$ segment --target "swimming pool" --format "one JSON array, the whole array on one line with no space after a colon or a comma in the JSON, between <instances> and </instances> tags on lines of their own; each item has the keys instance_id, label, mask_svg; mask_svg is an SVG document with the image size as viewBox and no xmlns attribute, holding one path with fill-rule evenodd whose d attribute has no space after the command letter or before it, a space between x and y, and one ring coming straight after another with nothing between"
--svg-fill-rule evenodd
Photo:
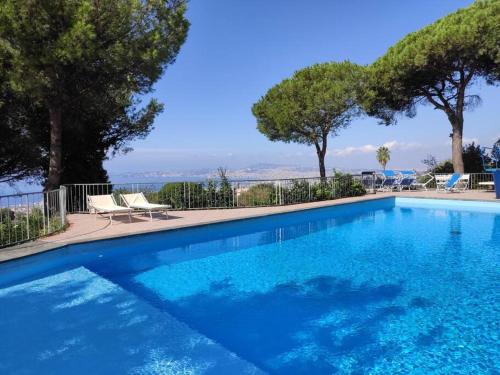
<instances>
[{"instance_id":1,"label":"swimming pool","mask_svg":"<svg viewBox=\"0 0 500 375\"><path fill-rule=\"evenodd\" d=\"M291 374L495 374L499 372L499 297L500 203L395 198L388 198L318 209L77 245L0 265L0 373L47 373L192 373L233 374L252 373Z\"/></svg>"}]
</instances>

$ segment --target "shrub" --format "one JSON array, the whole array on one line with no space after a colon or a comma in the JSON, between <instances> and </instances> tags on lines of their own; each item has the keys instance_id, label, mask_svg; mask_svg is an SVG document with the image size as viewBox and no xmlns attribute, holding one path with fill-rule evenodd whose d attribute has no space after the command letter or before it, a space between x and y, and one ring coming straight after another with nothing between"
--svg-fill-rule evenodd
<instances>
[{"instance_id":1,"label":"shrub","mask_svg":"<svg viewBox=\"0 0 500 375\"><path fill-rule=\"evenodd\" d=\"M162 204L170 204L172 208L181 209L192 207L202 207L204 192L202 185L198 183L188 182L184 183L180 182L174 183L167 183L162 187L158 193L158 201Z\"/></svg>"},{"instance_id":2,"label":"shrub","mask_svg":"<svg viewBox=\"0 0 500 375\"><path fill-rule=\"evenodd\" d=\"M223 179L219 182L212 180L208 180L206 188L204 192L204 197L205 207L211 208L224 207L233 207L233 189L230 183L227 179Z\"/></svg>"},{"instance_id":3,"label":"shrub","mask_svg":"<svg viewBox=\"0 0 500 375\"><path fill-rule=\"evenodd\" d=\"M278 204L276 197L276 186L271 183L262 183L250 187L248 190L241 192L238 198L238 206L260 206Z\"/></svg>"},{"instance_id":4,"label":"shrub","mask_svg":"<svg viewBox=\"0 0 500 375\"><path fill-rule=\"evenodd\" d=\"M9 220L14 220L15 216L15 215L14 211L8 208L1 208L0 211L0 221Z\"/></svg>"},{"instance_id":5,"label":"shrub","mask_svg":"<svg viewBox=\"0 0 500 375\"><path fill-rule=\"evenodd\" d=\"M332 195L334 199L339 198L346 197L361 196L366 194L366 190L360 181L355 179L349 174L335 173Z\"/></svg>"},{"instance_id":6,"label":"shrub","mask_svg":"<svg viewBox=\"0 0 500 375\"><path fill-rule=\"evenodd\" d=\"M234 192L230 182L228 178L226 169L219 167L218 169L218 173L220 181L220 187L217 196L218 200L217 201L218 207L232 207L233 205Z\"/></svg>"},{"instance_id":7,"label":"shrub","mask_svg":"<svg viewBox=\"0 0 500 375\"><path fill-rule=\"evenodd\" d=\"M312 193L310 187L310 182L306 180L293 180L291 187L282 190L283 197L284 201L283 204L290 204L308 202L312 197Z\"/></svg>"},{"instance_id":8,"label":"shrub","mask_svg":"<svg viewBox=\"0 0 500 375\"><path fill-rule=\"evenodd\" d=\"M454 171L453 165L451 161L452 160L446 160L438 164L433 168L432 173L438 173L436 174L445 173L453 173Z\"/></svg>"},{"instance_id":9,"label":"shrub","mask_svg":"<svg viewBox=\"0 0 500 375\"><path fill-rule=\"evenodd\" d=\"M350 195L348 196L361 196L366 194L366 190L361 181L355 180L353 180L349 193Z\"/></svg>"},{"instance_id":10,"label":"shrub","mask_svg":"<svg viewBox=\"0 0 500 375\"><path fill-rule=\"evenodd\" d=\"M325 178L318 183L314 184L312 188L313 193L312 200L320 201L323 200L331 199L333 198L332 193L332 189L331 180Z\"/></svg>"},{"instance_id":11,"label":"shrub","mask_svg":"<svg viewBox=\"0 0 500 375\"><path fill-rule=\"evenodd\" d=\"M31 209L28 217L26 213L17 211L17 212L5 208L1 210L0 233L0 247L14 243L43 236L47 233L52 233L63 228L63 224L58 216L51 217L49 222L47 222L46 215L44 215L42 209L36 207Z\"/></svg>"},{"instance_id":12,"label":"shrub","mask_svg":"<svg viewBox=\"0 0 500 375\"><path fill-rule=\"evenodd\" d=\"M207 182L206 193L206 203L207 207L211 208L212 207L217 207L219 199L218 200L217 182L211 179L210 178Z\"/></svg>"}]
</instances>

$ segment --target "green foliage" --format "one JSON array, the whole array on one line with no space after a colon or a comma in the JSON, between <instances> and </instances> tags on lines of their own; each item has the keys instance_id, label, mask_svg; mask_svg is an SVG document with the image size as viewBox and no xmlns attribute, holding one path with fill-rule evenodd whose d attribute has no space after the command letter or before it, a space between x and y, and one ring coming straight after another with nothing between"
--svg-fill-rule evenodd
<instances>
[{"instance_id":1,"label":"green foliage","mask_svg":"<svg viewBox=\"0 0 500 375\"><path fill-rule=\"evenodd\" d=\"M463 157L465 173L480 173L484 172L482 159L481 158L481 147L473 142L465 146L462 155ZM430 155L422 161L427 167L427 172L434 173L453 173L454 171L453 164L451 160L445 160L439 163L434 156ZM491 160L487 155L485 159L487 163Z\"/></svg>"},{"instance_id":2,"label":"green foliage","mask_svg":"<svg viewBox=\"0 0 500 375\"><path fill-rule=\"evenodd\" d=\"M323 179L316 183L311 183L310 186L307 182L299 184L291 188L287 195L290 197L287 201L287 203L295 203L311 201L318 201L348 197L366 195L366 190L360 181L354 179L352 175L340 173L337 172L332 178ZM295 196L296 202L292 201Z\"/></svg>"},{"instance_id":3,"label":"green foliage","mask_svg":"<svg viewBox=\"0 0 500 375\"><path fill-rule=\"evenodd\" d=\"M201 184L190 182L178 182L174 183L166 183L160 190L158 194L158 200L160 204L169 204L175 209L184 209L192 207L203 207L202 203L204 196L204 190Z\"/></svg>"},{"instance_id":4,"label":"green foliage","mask_svg":"<svg viewBox=\"0 0 500 375\"><path fill-rule=\"evenodd\" d=\"M313 198L314 201L319 201L332 199L334 198L333 185L331 180L323 179L322 181L312 186Z\"/></svg>"},{"instance_id":5,"label":"green foliage","mask_svg":"<svg viewBox=\"0 0 500 375\"><path fill-rule=\"evenodd\" d=\"M477 1L469 7L455 12L416 32L409 34L389 49L387 53L370 66L367 73L369 91L365 93L365 106L369 113L377 115L386 122L394 121L393 111L403 111L410 116L415 115L415 105L424 100L438 103L438 109L443 109L444 103L439 104L442 99L455 103L450 109L457 107L456 95L459 89L457 85L463 84L463 90L476 78L483 77L489 84L499 79L500 51L498 41L500 33L500 2L497 0L487 1ZM477 98L473 96L467 96L468 104L472 105Z\"/></svg>"},{"instance_id":6,"label":"green foliage","mask_svg":"<svg viewBox=\"0 0 500 375\"><path fill-rule=\"evenodd\" d=\"M14 220L15 216L15 215L14 211L8 208L1 208L0 211L0 217L1 221L8 220Z\"/></svg>"},{"instance_id":7,"label":"green foliage","mask_svg":"<svg viewBox=\"0 0 500 375\"><path fill-rule=\"evenodd\" d=\"M304 179L295 179L290 184L284 183L258 183L247 188L239 188L233 189L229 181L222 179L218 181L210 180L204 185L196 183L166 183L158 193L151 193L150 201L165 204L170 204L175 209L201 208L248 207L292 204L364 195L366 191L360 181L356 180L349 174L336 173L334 178L328 178L317 180L317 182ZM225 174L218 176L223 178Z\"/></svg>"},{"instance_id":8,"label":"green foliage","mask_svg":"<svg viewBox=\"0 0 500 375\"><path fill-rule=\"evenodd\" d=\"M40 208L32 208L29 213L29 215L23 212L11 210L3 207L0 211L0 247L6 246L16 242L21 242L30 239L41 237L48 233L52 233L61 230L64 226L59 217L55 216L51 217L49 223Z\"/></svg>"},{"instance_id":9,"label":"green foliage","mask_svg":"<svg viewBox=\"0 0 500 375\"><path fill-rule=\"evenodd\" d=\"M416 114L416 106L420 103L429 103L437 109L444 111L453 128L452 147L452 157L455 170L462 171L463 167L462 153L463 111L479 103L479 97L468 92L468 88L477 80L482 78L488 83L496 83L500 76L500 0L478 0L468 7L457 11L416 32L409 34L389 49L386 54L373 63L366 71L363 106L368 114L378 117L386 124L394 123L398 112L411 117Z\"/></svg>"},{"instance_id":10,"label":"green foliage","mask_svg":"<svg viewBox=\"0 0 500 375\"><path fill-rule=\"evenodd\" d=\"M184 182L166 183L157 194L152 193L153 198L152 202L156 201L162 204L169 204L175 209L200 208L216 208L233 207L234 203L233 200L234 198L233 189L230 182L227 177L227 173L225 169L219 167L218 172L219 177L218 181L212 179L208 180L206 186L200 183L188 182Z\"/></svg>"},{"instance_id":11,"label":"green foliage","mask_svg":"<svg viewBox=\"0 0 500 375\"><path fill-rule=\"evenodd\" d=\"M367 193L365 188L361 182L359 181L354 181L352 185L351 186L350 196L362 196L366 194Z\"/></svg>"},{"instance_id":12,"label":"green foliage","mask_svg":"<svg viewBox=\"0 0 500 375\"><path fill-rule=\"evenodd\" d=\"M272 183L259 183L261 184L254 185L250 187L246 190L241 192L238 197L238 205L243 207L248 206L250 207L255 206L261 206L274 205L279 203L276 199L276 186Z\"/></svg>"},{"instance_id":13,"label":"green foliage","mask_svg":"<svg viewBox=\"0 0 500 375\"><path fill-rule=\"evenodd\" d=\"M493 146L492 157L496 159L496 160L500 160L500 137L495 143Z\"/></svg>"},{"instance_id":14,"label":"green foliage","mask_svg":"<svg viewBox=\"0 0 500 375\"><path fill-rule=\"evenodd\" d=\"M377 161L379 162L385 171L385 169L387 164L390 160L390 152L389 148L385 146L382 146L378 148L376 154Z\"/></svg>"},{"instance_id":15,"label":"green foliage","mask_svg":"<svg viewBox=\"0 0 500 375\"><path fill-rule=\"evenodd\" d=\"M217 207L218 198L217 193L217 182L211 179L207 180L207 185L205 193L206 198L207 202L207 206L208 208Z\"/></svg>"},{"instance_id":16,"label":"green foliage","mask_svg":"<svg viewBox=\"0 0 500 375\"><path fill-rule=\"evenodd\" d=\"M283 191L284 199L284 204L291 204L307 202L311 201L313 196L313 192L308 181L299 179L293 181L291 187Z\"/></svg>"},{"instance_id":17,"label":"green foliage","mask_svg":"<svg viewBox=\"0 0 500 375\"><path fill-rule=\"evenodd\" d=\"M484 172L483 163L481 157L481 149L480 145L476 145L473 141L472 143L465 146L463 151L463 155L464 167L466 173L480 173ZM486 158L486 162L488 163L489 158Z\"/></svg>"},{"instance_id":18,"label":"green foliage","mask_svg":"<svg viewBox=\"0 0 500 375\"><path fill-rule=\"evenodd\" d=\"M41 180L43 176L42 164L47 165L47 159L44 151L48 146L48 131L38 125L47 121L42 109L25 96L4 89L2 83L6 81L5 70L0 66L0 177L0 183L21 180Z\"/></svg>"},{"instance_id":19,"label":"green foliage","mask_svg":"<svg viewBox=\"0 0 500 375\"><path fill-rule=\"evenodd\" d=\"M362 183L358 180L354 180L349 174L338 180L336 190L337 193L336 198L345 197L349 197L362 196L366 194L366 190Z\"/></svg>"},{"instance_id":20,"label":"green foliage","mask_svg":"<svg viewBox=\"0 0 500 375\"><path fill-rule=\"evenodd\" d=\"M452 160L444 160L436 165L432 170L431 172L433 173L440 174L453 173L454 171L453 165L451 161Z\"/></svg>"},{"instance_id":21,"label":"green foliage","mask_svg":"<svg viewBox=\"0 0 500 375\"><path fill-rule=\"evenodd\" d=\"M101 165L108 155L128 150L127 143L132 139L144 137L150 132L155 117L164 107L154 99L147 103L140 103L139 95L150 93L154 82L161 76L166 66L172 63L187 35L188 23L184 17L186 5L184 0L123 0L100 2L89 0L51 0L37 1L5 0L0 5L0 105L0 131L18 134L13 140L26 142L15 143L21 151L17 154L0 143L0 175L16 179L32 176L41 178L47 177L49 157L55 159L51 151L62 150L60 174L61 183L106 181L108 176ZM50 141L50 136L58 127L62 132L62 146ZM29 157L18 156L26 152ZM37 161L33 166L28 160Z\"/></svg>"},{"instance_id":22,"label":"green foliage","mask_svg":"<svg viewBox=\"0 0 500 375\"><path fill-rule=\"evenodd\" d=\"M227 170L219 166L218 172L220 183L220 187L216 194L216 200L214 203L216 207L231 207L233 204L233 196L234 192L230 182L227 176Z\"/></svg>"},{"instance_id":23,"label":"green foliage","mask_svg":"<svg viewBox=\"0 0 500 375\"><path fill-rule=\"evenodd\" d=\"M283 81L272 88L252 107L252 111L257 120L257 129L272 141L292 142L315 146L318 155L320 167L320 176L325 177L324 157L326 153L328 136L337 134L340 129L348 125L351 120L358 112L356 101L362 68L355 64L346 61L341 63L332 63L318 64L298 71L290 78Z\"/></svg>"},{"instance_id":24,"label":"green foliage","mask_svg":"<svg viewBox=\"0 0 500 375\"><path fill-rule=\"evenodd\" d=\"M335 199L346 197L359 196L365 195L366 191L360 180L354 180L353 175L336 172L334 176L331 196Z\"/></svg>"}]
</instances>

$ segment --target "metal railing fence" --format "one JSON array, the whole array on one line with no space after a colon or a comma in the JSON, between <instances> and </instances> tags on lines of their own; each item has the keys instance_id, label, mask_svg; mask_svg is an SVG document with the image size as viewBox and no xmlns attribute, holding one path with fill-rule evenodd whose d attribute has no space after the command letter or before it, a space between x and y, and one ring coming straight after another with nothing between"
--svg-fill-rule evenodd
<instances>
[{"instance_id":1,"label":"metal railing fence","mask_svg":"<svg viewBox=\"0 0 500 375\"><path fill-rule=\"evenodd\" d=\"M119 194L126 193L143 192L150 202L171 205L173 210L194 209L230 208L284 205L309 202L366 194L362 183L360 175L344 175L324 178L305 178L262 180L208 180L200 182L133 183L113 184L109 183L79 184L65 185L67 192L67 209L69 213L88 212L87 195L113 194L117 203L122 204Z\"/></svg>"},{"instance_id":2,"label":"metal railing fence","mask_svg":"<svg viewBox=\"0 0 500 375\"><path fill-rule=\"evenodd\" d=\"M87 212L87 195L113 194L118 204L122 204L119 194L126 193L143 192L151 203L170 204L174 210L193 209L226 208L269 206L311 202L360 195L377 188L382 180L378 177L366 180L360 175L343 174L322 179L318 177L310 178L277 179L259 180L208 180L197 182L122 183L101 183L65 185L67 192L67 213L74 213ZM480 183L493 181L492 173L470 173L469 189L478 190L486 190L488 186ZM429 174L423 174L417 178L421 183L429 178ZM430 189L435 188L435 181L431 181L426 187Z\"/></svg>"},{"instance_id":3,"label":"metal railing fence","mask_svg":"<svg viewBox=\"0 0 500 375\"><path fill-rule=\"evenodd\" d=\"M28 193L0 196L0 247L9 246L31 240L59 231L65 226L66 205L66 188L62 187L59 189L47 192Z\"/></svg>"},{"instance_id":4,"label":"metal railing fence","mask_svg":"<svg viewBox=\"0 0 500 375\"><path fill-rule=\"evenodd\" d=\"M0 248L38 238L64 229L66 213L75 213L88 212L87 195L113 194L117 202L121 205L120 193L143 192L151 203L171 204L173 210L271 206L295 204L363 195L368 191L375 191L380 182L375 174L366 180L366 176L345 174L324 178L307 178L252 180L209 180L198 182L121 183L117 184L106 183L76 184L65 185L56 190L45 192L17 194L0 196ZM493 180L493 173L471 173L469 177L469 190L485 190L491 188ZM435 184L432 180L427 189L435 188ZM418 179L423 180L430 177L422 174ZM434 174L435 177L446 174Z\"/></svg>"}]
</instances>

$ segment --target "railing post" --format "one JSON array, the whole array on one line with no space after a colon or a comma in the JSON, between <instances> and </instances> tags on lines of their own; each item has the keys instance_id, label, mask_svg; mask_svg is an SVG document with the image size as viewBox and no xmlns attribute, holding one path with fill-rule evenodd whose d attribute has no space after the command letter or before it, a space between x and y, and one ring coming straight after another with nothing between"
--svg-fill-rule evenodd
<instances>
[{"instance_id":1,"label":"railing post","mask_svg":"<svg viewBox=\"0 0 500 375\"><path fill-rule=\"evenodd\" d=\"M287 184L285 181L281 181L280 184L280 205L284 205L286 201L285 196L285 192ZM283 188L283 184L285 184L285 191Z\"/></svg>"},{"instance_id":2,"label":"railing post","mask_svg":"<svg viewBox=\"0 0 500 375\"><path fill-rule=\"evenodd\" d=\"M232 205L233 209L235 206L235 202L237 202L236 191L236 187L234 183L232 182L231 181L232 191ZM236 204L237 206L237 203Z\"/></svg>"},{"instance_id":3,"label":"railing post","mask_svg":"<svg viewBox=\"0 0 500 375\"><path fill-rule=\"evenodd\" d=\"M64 186L60 186L59 191L59 206L60 214L61 224L64 228L65 223L66 207L66 187Z\"/></svg>"},{"instance_id":4,"label":"railing post","mask_svg":"<svg viewBox=\"0 0 500 375\"><path fill-rule=\"evenodd\" d=\"M29 221L30 213L29 199L29 195L26 195L26 200L27 206L26 212L27 230L27 239L31 238L30 237L30 225ZM21 205L22 203L22 195L21 197Z\"/></svg>"}]
</instances>

